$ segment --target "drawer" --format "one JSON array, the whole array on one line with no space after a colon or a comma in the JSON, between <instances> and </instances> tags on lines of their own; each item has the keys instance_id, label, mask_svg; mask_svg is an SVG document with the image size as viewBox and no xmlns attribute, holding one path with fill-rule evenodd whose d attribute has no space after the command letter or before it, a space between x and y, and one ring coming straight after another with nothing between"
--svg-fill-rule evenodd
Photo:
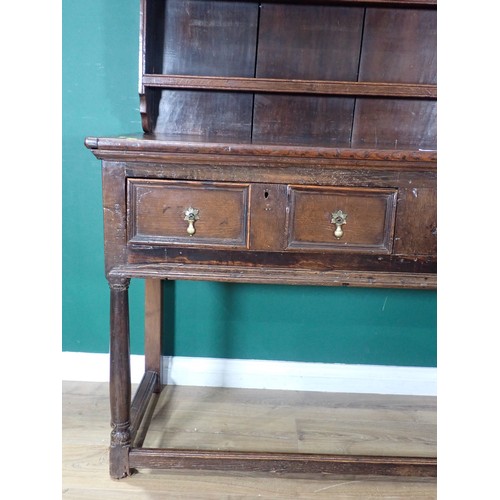
<instances>
[{"instance_id":1,"label":"drawer","mask_svg":"<svg viewBox=\"0 0 500 500\"><path fill-rule=\"evenodd\" d=\"M362 252L387 254L392 251L397 195L396 189L340 188L305 186L288 186L289 209L287 227L287 247L291 249Z\"/></svg>"},{"instance_id":2,"label":"drawer","mask_svg":"<svg viewBox=\"0 0 500 500\"><path fill-rule=\"evenodd\" d=\"M152 245L168 245L226 247L244 249L248 247L248 200L249 184L206 182L136 179L128 179L128 243Z\"/></svg>"}]
</instances>

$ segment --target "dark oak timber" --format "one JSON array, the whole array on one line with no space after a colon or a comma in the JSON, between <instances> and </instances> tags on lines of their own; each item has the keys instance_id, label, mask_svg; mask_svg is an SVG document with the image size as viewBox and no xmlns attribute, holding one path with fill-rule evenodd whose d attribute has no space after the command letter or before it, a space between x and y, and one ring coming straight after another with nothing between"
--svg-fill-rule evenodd
<instances>
[{"instance_id":1,"label":"dark oak timber","mask_svg":"<svg viewBox=\"0 0 500 500\"><path fill-rule=\"evenodd\" d=\"M150 399L156 388L159 384L159 380L158 373L146 370L139 386L135 394L131 404L131 412L130 416L131 424L130 428L131 436L131 442L133 443L150 401Z\"/></svg>"},{"instance_id":2,"label":"dark oak timber","mask_svg":"<svg viewBox=\"0 0 500 500\"><path fill-rule=\"evenodd\" d=\"M129 457L131 467L185 469L268 472L285 474L296 473L329 473L345 475L355 474L397 476L436 477L436 460L432 458L414 458L374 456L360 456L292 453L268 453L217 451L204 451L165 449L160 450L147 448L132 448Z\"/></svg>"},{"instance_id":3,"label":"dark oak timber","mask_svg":"<svg viewBox=\"0 0 500 500\"><path fill-rule=\"evenodd\" d=\"M173 75L143 75L143 82L146 87L185 89L218 90L248 92L293 93L343 95L379 96L394 97L437 98L437 85L429 84L405 84L378 82L334 81L308 80L297 79L291 80L266 78L216 77Z\"/></svg>"},{"instance_id":4,"label":"dark oak timber","mask_svg":"<svg viewBox=\"0 0 500 500\"><path fill-rule=\"evenodd\" d=\"M162 386L162 279L298 285L382 287L428 289L436 288L437 215L436 192L437 165L436 0L291 0L258 2L254 0L140 0L139 107L144 134L86 138L85 144L102 163L105 270L110 289L110 395L111 417L110 476L119 479L131 474L132 469L150 468L409 476L436 476L436 458L181 450L141 448L139 436L147 432L147 411ZM145 279L145 375L131 401L128 293L130 279Z\"/></svg>"},{"instance_id":5,"label":"dark oak timber","mask_svg":"<svg viewBox=\"0 0 500 500\"><path fill-rule=\"evenodd\" d=\"M154 389L156 393L161 390L162 368L162 331L163 309L163 292L162 281L159 279L145 279L145 319L144 332L145 344L144 348L145 356L145 371L156 373L156 384Z\"/></svg>"},{"instance_id":6,"label":"dark oak timber","mask_svg":"<svg viewBox=\"0 0 500 500\"><path fill-rule=\"evenodd\" d=\"M111 432L110 455L110 476L117 478L129 476L128 453L132 438L130 405L131 399L129 332L128 290L130 279L126 278L109 278L109 284L111 292L110 306L111 310L110 319L111 340L110 345L110 388Z\"/></svg>"},{"instance_id":7,"label":"dark oak timber","mask_svg":"<svg viewBox=\"0 0 500 500\"><path fill-rule=\"evenodd\" d=\"M163 265L130 265L123 268L117 267L111 274L118 277L127 276L138 278L155 278L229 282L270 284L279 283L290 285L337 286L358 286L378 288L397 288L434 289L436 285L436 274L432 272L401 273L357 271L312 271L308 270L266 267L264 271L256 267L240 267L233 265L224 266L220 264L212 265L181 264Z\"/></svg>"}]
</instances>

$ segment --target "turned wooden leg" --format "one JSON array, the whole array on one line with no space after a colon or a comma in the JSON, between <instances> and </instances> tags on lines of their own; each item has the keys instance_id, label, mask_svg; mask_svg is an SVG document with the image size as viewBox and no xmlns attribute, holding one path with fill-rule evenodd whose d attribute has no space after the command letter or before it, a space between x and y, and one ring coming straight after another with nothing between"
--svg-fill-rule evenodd
<instances>
[{"instance_id":1,"label":"turned wooden leg","mask_svg":"<svg viewBox=\"0 0 500 500\"><path fill-rule=\"evenodd\" d=\"M158 374L158 382L155 388L155 392L161 391L162 369L162 279L145 279L145 370L154 372Z\"/></svg>"},{"instance_id":2,"label":"turned wooden leg","mask_svg":"<svg viewBox=\"0 0 500 500\"><path fill-rule=\"evenodd\" d=\"M130 367L129 322L128 289L130 280L109 278L110 294L110 400L111 420L110 461L109 468L111 477L119 479L130 475L129 462L129 451L131 442L130 421L131 388Z\"/></svg>"}]
</instances>

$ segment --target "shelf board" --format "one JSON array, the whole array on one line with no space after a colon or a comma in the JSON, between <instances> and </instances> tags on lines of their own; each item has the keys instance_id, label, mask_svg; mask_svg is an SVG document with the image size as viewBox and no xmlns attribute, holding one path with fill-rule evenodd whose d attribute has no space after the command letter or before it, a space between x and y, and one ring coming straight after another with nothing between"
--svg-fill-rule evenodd
<instances>
[{"instance_id":1,"label":"shelf board","mask_svg":"<svg viewBox=\"0 0 500 500\"><path fill-rule=\"evenodd\" d=\"M374 5L388 6L386 5L401 6L406 6L410 7L417 6L423 6L432 7L437 6L437 0L308 0L287 0L288 3L301 3L324 4L342 4L347 5L351 4ZM267 3L272 3L280 0L263 0Z\"/></svg>"},{"instance_id":2,"label":"shelf board","mask_svg":"<svg viewBox=\"0 0 500 500\"><path fill-rule=\"evenodd\" d=\"M437 86L428 84L362 82L299 80L232 77L144 74L142 78L142 86L147 87L154 87L174 89L187 89L252 92L310 94L343 95L437 99Z\"/></svg>"}]
</instances>

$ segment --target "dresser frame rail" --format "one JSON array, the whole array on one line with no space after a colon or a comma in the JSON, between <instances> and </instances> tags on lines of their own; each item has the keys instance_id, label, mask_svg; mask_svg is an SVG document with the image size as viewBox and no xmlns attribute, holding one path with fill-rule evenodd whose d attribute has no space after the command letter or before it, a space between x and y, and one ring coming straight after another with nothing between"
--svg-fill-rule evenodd
<instances>
[{"instance_id":1,"label":"dresser frame rail","mask_svg":"<svg viewBox=\"0 0 500 500\"><path fill-rule=\"evenodd\" d=\"M231 451L152 448L145 448L138 446L131 446L128 451L128 475L135 469L143 468L152 469L199 470L218 471L243 471L290 474L301 473L325 473L347 475L372 475L395 476L436 477L436 458L421 457L354 455L301 453ZM158 381L158 373L146 370L132 403L131 427L134 438L140 425L148 405L155 396L155 385Z\"/></svg>"}]
</instances>

